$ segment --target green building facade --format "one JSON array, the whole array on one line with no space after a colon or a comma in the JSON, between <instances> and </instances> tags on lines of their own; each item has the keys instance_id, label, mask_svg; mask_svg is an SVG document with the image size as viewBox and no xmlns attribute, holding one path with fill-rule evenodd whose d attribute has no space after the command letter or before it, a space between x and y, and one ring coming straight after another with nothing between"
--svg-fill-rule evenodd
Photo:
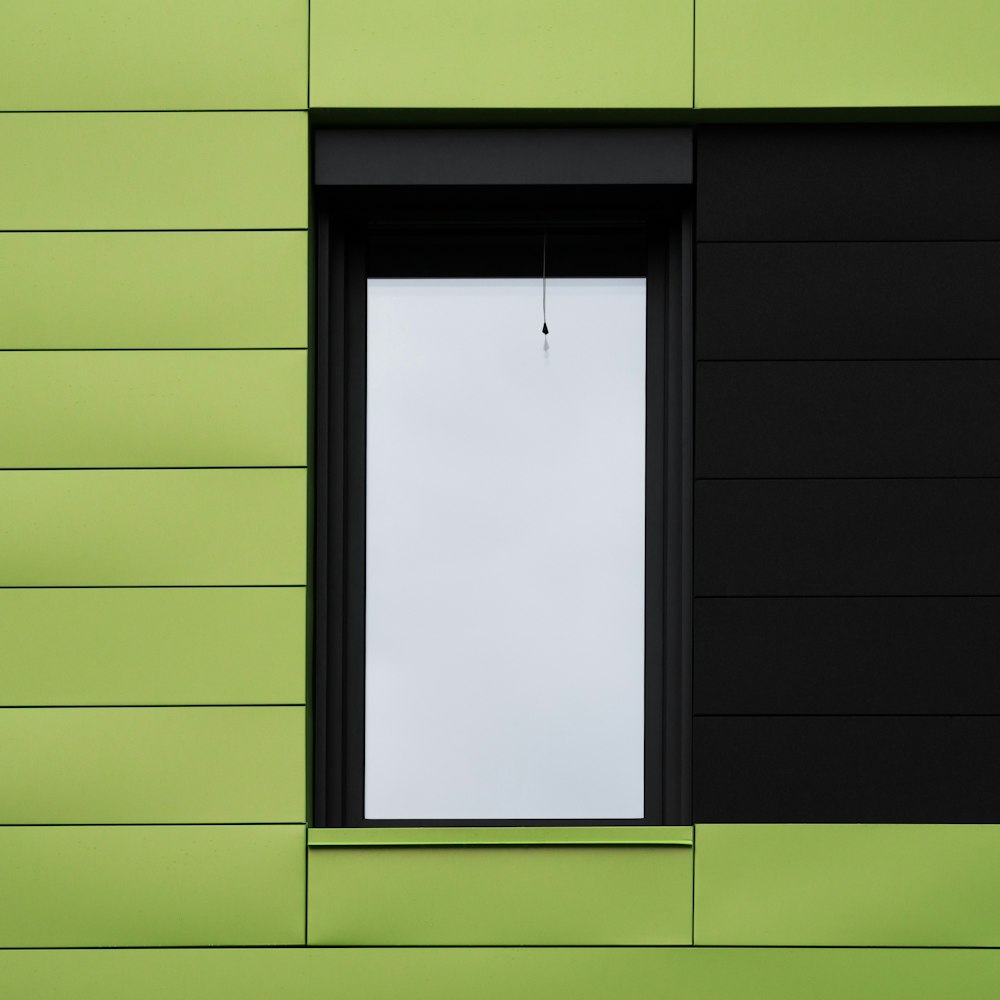
<instances>
[{"instance_id":1,"label":"green building facade","mask_svg":"<svg viewBox=\"0 0 1000 1000\"><path fill-rule=\"evenodd\" d=\"M992 120L1000 99L1000 3L986 0L307 0L5 0L0 9L0 707L0 994L13 1000L349 998L606 998L723 1000L993 998L1000 987L1000 825L711 823L648 829L432 832L310 829L310 755L311 129L341 125L618 124Z\"/></svg>"}]
</instances>

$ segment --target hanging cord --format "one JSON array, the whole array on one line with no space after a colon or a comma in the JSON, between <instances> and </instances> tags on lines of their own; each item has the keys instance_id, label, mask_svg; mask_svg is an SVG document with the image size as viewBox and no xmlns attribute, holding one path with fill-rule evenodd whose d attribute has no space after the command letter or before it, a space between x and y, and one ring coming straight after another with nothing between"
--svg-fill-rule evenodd
<instances>
[{"instance_id":1,"label":"hanging cord","mask_svg":"<svg viewBox=\"0 0 1000 1000\"><path fill-rule=\"evenodd\" d=\"M547 243L547 230L543 230L542 276L542 305L543 319L542 334L548 336L548 331L546 315L546 292L547 280L546 265Z\"/></svg>"}]
</instances>

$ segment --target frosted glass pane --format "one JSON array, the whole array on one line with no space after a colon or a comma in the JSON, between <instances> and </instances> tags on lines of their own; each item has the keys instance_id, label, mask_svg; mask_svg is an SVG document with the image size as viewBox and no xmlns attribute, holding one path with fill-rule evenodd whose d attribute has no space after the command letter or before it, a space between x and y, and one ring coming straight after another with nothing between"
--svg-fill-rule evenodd
<instances>
[{"instance_id":1,"label":"frosted glass pane","mask_svg":"<svg viewBox=\"0 0 1000 1000\"><path fill-rule=\"evenodd\" d=\"M489 819L641 818L643 814L645 382L645 278L557 279L548 281L549 351L543 350L538 279L434 279L372 279L368 280L366 698L365 815L374 819Z\"/></svg>"}]
</instances>

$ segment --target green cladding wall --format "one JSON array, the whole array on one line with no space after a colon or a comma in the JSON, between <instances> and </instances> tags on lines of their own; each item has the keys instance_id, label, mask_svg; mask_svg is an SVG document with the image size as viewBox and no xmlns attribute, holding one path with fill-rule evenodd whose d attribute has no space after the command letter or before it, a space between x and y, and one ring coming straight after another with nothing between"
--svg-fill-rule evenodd
<instances>
[{"instance_id":1,"label":"green cladding wall","mask_svg":"<svg viewBox=\"0 0 1000 1000\"><path fill-rule=\"evenodd\" d=\"M308 431L307 0L93 0L9 0L0 17L0 552L0 949L303 944L305 940L307 451ZM0 993L41 997L49 987L11 983L16 952L0 950Z\"/></svg>"},{"instance_id":2,"label":"green cladding wall","mask_svg":"<svg viewBox=\"0 0 1000 1000\"><path fill-rule=\"evenodd\" d=\"M697 17L696 72L697 105L706 108L750 108L986 106L1000 104L1000 6L992 0L696 0Z\"/></svg>"},{"instance_id":3,"label":"green cladding wall","mask_svg":"<svg viewBox=\"0 0 1000 1000\"><path fill-rule=\"evenodd\" d=\"M317 106L352 108L627 108L690 107L692 98L692 0L505 0L493 3L471 3L466 0L313 0L311 18L311 100Z\"/></svg>"},{"instance_id":4,"label":"green cladding wall","mask_svg":"<svg viewBox=\"0 0 1000 1000\"><path fill-rule=\"evenodd\" d=\"M493 0L60 0L6 0L0 14L0 834L0 995L45 1000L267 999L273 996L559 998L994 998L1000 985L1000 911L995 902L1000 843L993 827L707 827L649 842L446 843L307 843L308 298L309 108L405 114L416 109L518 110L661 110L684 121L700 108L1000 105L1000 4L979 0Z\"/></svg>"}]
</instances>

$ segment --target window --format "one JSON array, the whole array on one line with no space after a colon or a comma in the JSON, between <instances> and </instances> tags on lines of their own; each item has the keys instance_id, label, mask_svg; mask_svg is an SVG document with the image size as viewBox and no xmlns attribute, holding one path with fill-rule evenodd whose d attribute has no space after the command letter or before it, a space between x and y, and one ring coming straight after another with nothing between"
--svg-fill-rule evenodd
<instances>
[{"instance_id":1,"label":"window","mask_svg":"<svg viewBox=\"0 0 1000 1000\"><path fill-rule=\"evenodd\" d=\"M334 182L320 192L316 491L316 732L314 825L482 825L687 823L687 649L689 366L685 316L686 188L683 184L497 183L525 175L524 148L537 168L538 139L560 158L573 153L573 137L537 131L526 145L518 132L388 132L327 132L336 148ZM672 156L677 135L667 130L623 130L643 143L653 135ZM619 133L583 133L609 159ZM369 184L390 155L391 182ZM321 141L317 161L318 181L326 176Z\"/></svg>"}]
</instances>

